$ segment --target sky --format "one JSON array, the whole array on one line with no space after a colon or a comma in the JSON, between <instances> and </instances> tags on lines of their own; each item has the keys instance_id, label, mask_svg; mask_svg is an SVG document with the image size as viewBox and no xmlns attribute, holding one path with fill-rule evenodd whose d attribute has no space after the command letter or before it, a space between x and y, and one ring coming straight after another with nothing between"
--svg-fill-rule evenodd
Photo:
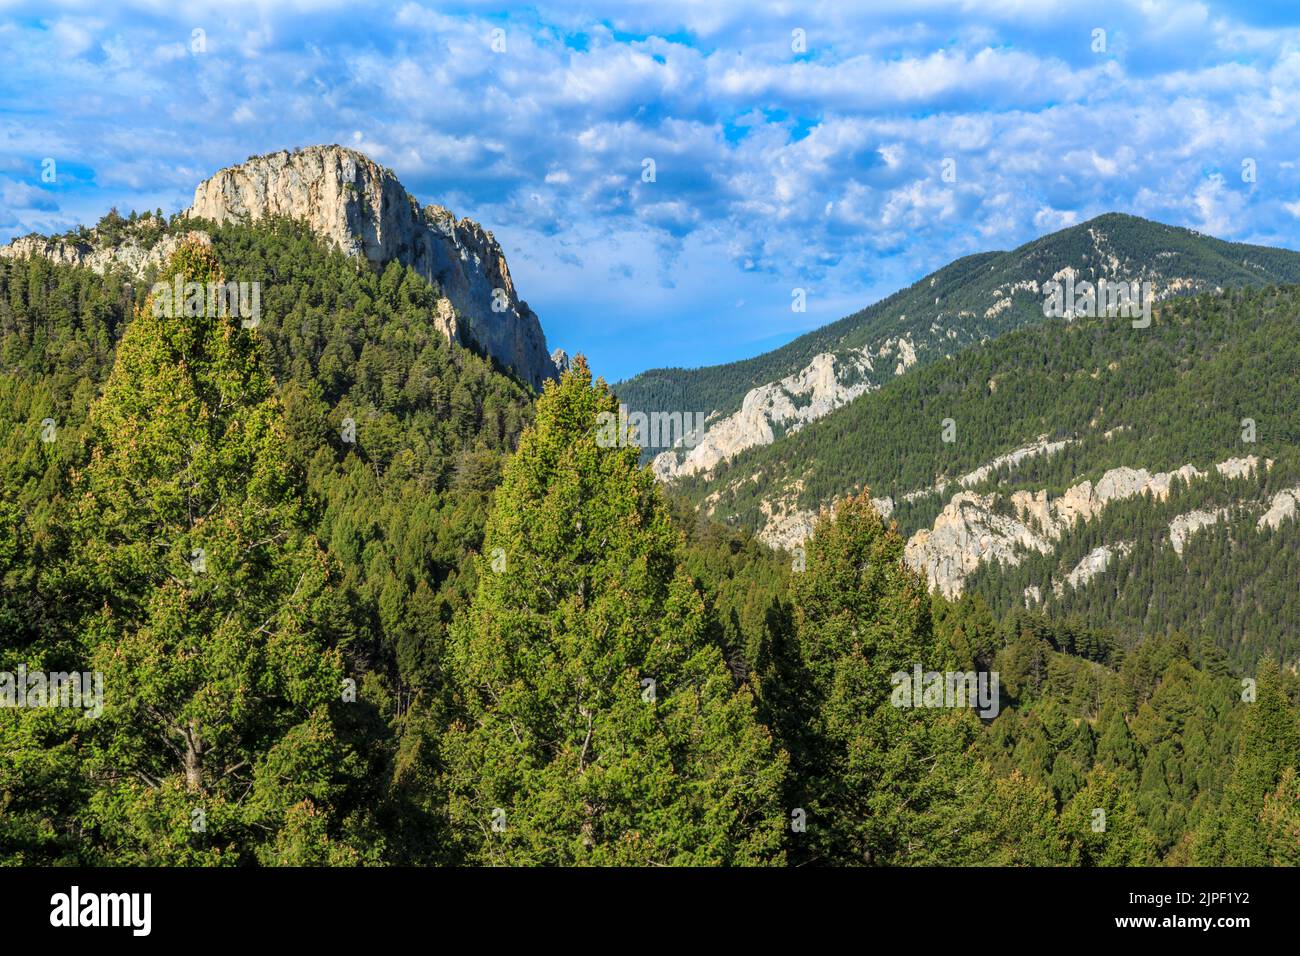
<instances>
[{"instance_id":1,"label":"sky","mask_svg":"<svg viewBox=\"0 0 1300 956\"><path fill-rule=\"evenodd\" d=\"M704 365L749 357L857 310L965 254L1012 247L1111 210L1130 213L1233 240L1300 249L1300 3L877 0L867 3L742 3L731 0L540 4L276 2L0 2L0 240L94 224L109 208L182 210L202 178L252 155L325 142L354 147L394 170L409 192L482 222L502 243L518 292L540 316L550 346L583 353L610 382L651 367Z\"/></svg>"}]
</instances>

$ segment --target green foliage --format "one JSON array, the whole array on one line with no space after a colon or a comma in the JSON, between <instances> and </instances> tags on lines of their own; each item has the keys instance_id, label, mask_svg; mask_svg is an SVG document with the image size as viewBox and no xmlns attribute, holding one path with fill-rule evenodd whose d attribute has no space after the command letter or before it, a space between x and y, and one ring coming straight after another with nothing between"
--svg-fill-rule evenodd
<instances>
[{"instance_id":1,"label":"green foliage","mask_svg":"<svg viewBox=\"0 0 1300 956\"><path fill-rule=\"evenodd\" d=\"M807 571L794 577L795 630L808 693L799 703L808 729L806 744L792 755L793 798L808 811L808 832L800 844L801 858L835 864L876 864L938 862L948 858L950 817L957 811L964 782L974 770L966 752L978 726L969 713L894 706L892 674L902 671L909 676L918 663L924 671L952 669L953 662L933 635L928 595L920 579L902 564L902 540L894 529L886 527L865 494L845 502L818 523L807 549Z\"/></svg>"},{"instance_id":2,"label":"green foliage","mask_svg":"<svg viewBox=\"0 0 1300 956\"><path fill-rule=\"evenodd\" d=\"M441 667L446 628L473 588L473 572L465 558L480 546L488 498L499 477L500 464L531 414L530 392L475 353L448 341L429 319L439 293L411 271L390 265L381 275L320 244L302 224L274 221L251 226L185 223L168 229L176 235L205 224L228 280L261 283L261 364L275 375L284 424L276 459L297 474L311 530L330 554L333 582L347 594L341 633L348 633L361 695L348 718L374 742L366 750L375 806L389 832L402 835L390 852L411 863L443 860L445 803L417 785L437 759L437 729L445 722L446 686ZM17 518L0 529L0 617L13 626L0 643L31 664L52 648L76 644L77 627L48 573L82 546L56 524L71 473L86 464L82 438L88 410L112 366L119 340L157 275L127 284L122 274L58 267L34 258L0 262L0 451L0 485ZM163 232L160 219L138 220L130 237L146 246ZM57 441L40 441L45 418L57 422ZM355 442L342 441L342 422L355 421Z\"/></svg>"},{"instance_id":3,"label":"green foliage","mask_svg":"<svg viewBox=\"0 0 1300 956\"><path fill-rule=\"evenodd\" d=\"M1267 864L1273 866L1300 866L1300 783L1296 767L1287 767L1275 791L1267 796L1260 812L1261 839L1264 858Z\"/></svg>"},{"instance_id":4,"label":"green foliage","mask_svg":"<svg viewBox=\"0 0 1300 956\"><path fill-rule=\"evenodd\" d=\"M1056 805L1050 790L1029 780L1018 769L1006 777L995 776L987 766L979 771L976 795L972 801L976 814L964 836L960 860L991 866L1057 866L1066 864L1069 854L1068 844L1060 831Z\"/></svg>"},{"instance_id":5,"label":"green foliage","mask_svg":"<svg viewBox=\"0 0 1300 956\"><path fill-rule=\"evenodd\" d=\"M1086 784L1061 812L1061 829L1069 844L1071 865L1100 866L1146 866L1155 863L1155 839L1143 824L1133 802L1132 796L1113 775L1103 768L1097 767L1090 774Z\"/></svg>"},{"instance_id":6,"label":"green foliage","mask_svg":"<svg viewBox=\"0 0 1300 956\"><path fill-rule=\"evenodd\" d=\"M999 493L1004 510L1013 491L1046 491L1051 496L1122 465L1169 472L1190 463L1211 474L1189 486L1179 481L1164 502L1145 496L1114 503L1046 555L1027 547L1014 567L984 563L967 581L1000 614L1023 604L1026 587L1038 586L1053 614L1130 634L1183 632L1194 638L1214 636L1233 661L1248 667L1262 654L1292 659L1300 652L1300 592L1286 584L1300 572L1297 523L1259 532L1254 523L1273 494L1300 484L1300 378L1300 338L1296 334L1297 286L1201 294L1159 305L1150 328L1134 330L1127 321L1105 318L1046 323L1015 332L889 381L880 389L769 445L747 449L710 472L675 481L675 491L698 505L707 500L711 517L755 532L766 524L774 499L805 510L865 489L894 498L894 517L904 535L929 527L952 493L934 491L936 480L953 482L996 457L1045 436L1073 442L1059 451L998 469L970 490ZM1168 548L1168 521L1191 510L1229 508L1228 520L1191 538L1181 559ZM1092 548L1121 541L1132 543L1132 550L1078 589L1064 584L1065 577ZM1214 471L1213 464L1248 454L1275 462L1250 478L1228 479ZM941 421L957 422L957 441L941 441ZM1256 421L1257 442L1242 442L1242 420Z\"/></svg>"},{"instance_id":7,"label":"green foliage","mask_svg":"<svg viewBox=\"0 0 1300 956\"><path fill-rule=\"evenodd\" d=\"M0 864L356 864L370 863L1127 865L1154 862L1295 865L1297 794L1295 525L1260 533L1247 510L1190 539L1179 563L1159 550L1172 515L1260 501L1300 480L1293 395L1295 289L1205 296L1163 307L1145 338L1092 321L1015 333L936 368L902 376L875 395L719 470L755 486L724 485L718 515L750 525L758 498L797 472L810 496L851 493L808 543L807 568L695 510L702 483L667 501L631 450L600 447L593 423L617 401L582 363L540 400L482 356L444 338L432 318L441 292L396 264L377 271L322 246L299 224L221 225L110 215L96 230L145 247L201 224L213 236L143 282L30 260L0 260L0 670L103 671L107 709L94 721L71 709L0 709ZM1240 454L1237 419L1253 412L1272 468L1251 478L1175 485L1165 502L1118 502L1052 553L978 571L960 602L932 596L902 562L902 534L932 519L939 496L898 503L893 527L874 513L861 481L892 494L956 475L1043 432L1081 438L1064 452L994 474L976 490L1063 487L1119 463L1165 468ZM999 672L1002 712L983 726L969 710L893 707L891 674L922 669ZM155 314L147 290L176 270L191 278L261 282L263 315L256 331L224 317ZM1058 579L1093 546L1132 540L1133 551L1093 582L1025 611L1023 586ZM975 257L948 268L953 300L981 295L992 258ZM897 320L898 300L832 334L859 345ZM922 440L941 405L962 423L955 447ZM726 404L740 378L671 401L673 408ZM1237 282L1237 262L1202 248L1197 268ZM1259 659L1257 700L1243 701L1240 673ZM344 677L357 681L356 703L342 700Z\"/></svg>"},{"instance_id":8,"label":"green foliage","mask_svg":"<svg viewBox=\"0 0 1300 956\"><path fill-rule=\"evenodd\" d=\"M103 395L92 407L87 432L88 464L73 480L69 532L80 542L63 583L86 608L79 628L89 670L104 673L105 713L86 731L85 771L96 782L82 821L98 835L91 840L116 860L166 864L317 859L341 852L347 826L337 806L361 777L361 762L338 732L333 711L343 689L346 613L326 555L312 537L300 479L288 459L279 402L262 367L257 340L234 319L169 311L150 297L124 336ZM222 281L214 256L199 245L183 245L165 274L200 283ZM358 845L346 856L358 860L371 850ZM317 826L304 830L296 821L319 817Z\"/></svg>"},{"instance_id":9,"label":"green foliage","mask_svg":"<svg viewBox=\"0 0 1300 956\"><path fill-rule=\"evenodd\" d=\"M1300 725L1294 704L1288 699L1279 670L1273 662L1264 661L1258 671L1254 702L1247 702L1240 743L1218 812L1207 816L1193 843L1193 856L1199 863L1235 866L1264 866L1292 850L1279 845L1279 840L1294 823L1295 772L1300 768Z\"/></svg>"},{"instance_id":10,"label":"green foliage","mask_svg":"<svg viewBox=\"0 0 1300 956\"><path fill-rule=\"evenodd\" d=\"M465 713L446 736L452 823L471 860L487 863L709 864L779 862L783 816L777 798L786 762L756 719L750 693L735 687L718 648L708 642L707 604L679 563L680 540L649 472L638 467L636 448L608 448L597 440L596 418L616 405L602 382L594 386L581 359L558 385L548 385L532 425L506 468L489 523L475 600L455 636L456 679Z\"/></svg>"}]
</instances>

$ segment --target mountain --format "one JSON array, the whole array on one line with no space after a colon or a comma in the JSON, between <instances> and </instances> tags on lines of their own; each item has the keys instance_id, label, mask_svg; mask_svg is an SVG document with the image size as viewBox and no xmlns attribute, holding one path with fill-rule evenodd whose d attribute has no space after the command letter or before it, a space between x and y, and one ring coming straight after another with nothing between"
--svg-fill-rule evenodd
<instances>
[{"instance_id":1,"label":"mountain","mask_svg":"<svg viewBox=\"0 0 1300 956\"><path fill-rule=\"evenodd\" d=\"M1122 627L1132 635L1176 630L1217 640L1230 652L1251 659L1267 649L1288 657L1300 650L1300 604L1290 583L1300 571L1300 528L1295 520L1300 491L1300 286L1210 291L1158 305L1148 328L1134 328L1129 320L1101 317L1039 323L912 371L768 445L749 448L707 473L680 478L671 486L709 517L757 532L770 546L800 548L824 507L869 488L879 512L893 519L906 539L905 560L949 599L974 589L1002 613L1021 605L1083 615L1092 626Z\"/></svg>"},{"instance_id":2,"label":"mountain","mask_svg":"<svg viewBox=\"0 0 1300 956\"><path fill-rule=\"evenodd\" d=\"M1300 252L1222 241L1196 232L1119 214L1108 214L1033 241L1011 251L983 253L962 258L864 310L798 338L780 348L745 361L697 369L654 369L617 384L614 390L631 411L708 412L708 427L693 447L660 452L653 463L659 478L669 481L712 470L744 449L773 442L919 366L955 355L963 349L1018 328L1044 321L1044 282L1065 281L1151 282L1155 300L1202 291L1300 281Z\"/></svg>"},{"instance_id":3,"label":"mountain","mask_svg":"<svg viewBox=\"0 0 1300 956\"><path fill-rule=\"evenodd\" d=\"M477 346L536 389L558 375L537 316L517 294L503 252L490 231L435 204L422 207L390 171L355 150L331 144L270 153L221 170L197 186L193 203L181 216L199 228L204 223L250 223L279 217L304 222L317 237L381 268L392 261L411 268L442 292L432 321L450 338ZM88 266L101 272L112 263L138 274L166 259L179 240L175 235L157 247L146 248L128 229L121 237L92 234L63 238L24 237L0 249L0 256L41 255L60 263Z\"/></svg>"},{"instance_id":4,"label":"mountain","mask_svg":"<svg viewBox=\"0 0 1300 956\"><path fill-rule=\"evenodd\" d=\"M548 844L589 862L633 862L678 846L667 862L699 864L738 855L736 830L756 833L736 862L813 864L826 846L854 862L968 865L1294 862L1294 830L1277 811L1293 795L1300 540L1297 521L1300 287L1201 294L1162 305L1147 330L1097 319L1042 323L912 369L798 431L720 465L716 498L699 474L678 480L667 505L628 449L603 447L582 425L608 396L588 383L585 363L536 407L531 387L439 329L438 315L457 316L442 285L394 258L374 270L306 219L231 217L224 221L109 214L95 227L0 259L0 673L106 673L102 720L42 705L0 707L0 863L24 865L458 865L507 852L528 863ZM698 512L684 496L705 490L710 511L744 524L777 494L811 510L866 477L902 535L858 498L820 526L800 565ZM159 317L149 289L157 271L265 280L256 330L201 310ZM993 674L996 717L892 705L888 675L920 664ZM1006 557L950 566L963 596L950 602L899 565L953 532L953 553ZM629 753L651 755L656 786L631 792L609 766ZM667 639L619 626L630 584L646 593L635 609ZM547 647L568 653L574 667L538 666ZM791 824L807 806L819 843ZM580 775L590 802L554 785ZM1240 692L1257 659L1258 703ZM837 811L843 792L872 813ZM1097 809L1109 820L1104 843L1091 827ZM206 828L186 827L201 796ZM939 438L942 417L957 422L952 443ZM495 693L504 666L512 694Z\"/></svg>"}]
</instances>

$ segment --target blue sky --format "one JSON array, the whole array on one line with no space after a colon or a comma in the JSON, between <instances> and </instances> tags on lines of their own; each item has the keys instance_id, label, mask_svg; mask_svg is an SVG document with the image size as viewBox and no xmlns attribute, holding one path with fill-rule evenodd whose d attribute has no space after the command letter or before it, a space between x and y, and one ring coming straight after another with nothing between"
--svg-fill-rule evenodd
<instances>
[{"instance_id":1,"label":"blue sky","mask_svg":"<svg viewBox=\"0 0 1300 956\"><path fill-rule=\"evenodd\" d=\"M220 167L279 148L334 142L356 147L394 169L411 192L481 221L503 243L518 291L540 315L551 346L588 354L596 371L613 380L652 366L709 364L752 355L856 310L963 254L1012 246L1109 210L1128 212L1235 240L1300 248L1300 4L993 0L755 5L722 0L539 5L289 2L0 2L0 239L92 223L110 207L177 211L190 203L196 183ZM806 289L807 311L790 311L794 288ZM41 181L43 159L56 160L55 182ZM655 182L642 181L645 159L655 162ZM1242 160L1254 161L1254 183L1242 177Z\"/></svg>"}]
</instances>

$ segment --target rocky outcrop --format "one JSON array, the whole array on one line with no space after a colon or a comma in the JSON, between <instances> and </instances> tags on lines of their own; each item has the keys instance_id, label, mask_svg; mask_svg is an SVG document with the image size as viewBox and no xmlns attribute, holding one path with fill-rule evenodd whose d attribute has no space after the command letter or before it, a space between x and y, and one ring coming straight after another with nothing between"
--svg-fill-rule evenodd
<instances>
[{"instance_id":1,"label":"rocky outcrop","mask_svg":"<svg viewBox=\"0 0 1300 956\"><path fill-rule=\"evenodd\" d=\"M1064 582L1058 582L1054 587L1055 594L1063 594L1066 583L1072 588L1078 588L1097 575L1103 573L1108 567L1113 557L1127 555L1131 550L1131 543L1119 542L1113 545L1102 545L1092 551L1082 559L1066 577ZM1038 601L1042 601L1039 593ZM1038 593L1036 586L1034 591Z\"/></svg>"},{"instance_id":2,"label":"rocky outcrop","mask_svg":"<svg viewBox=\"0 0 1300 956\"><path fill-rule=\"evenodd\" d=\"M800 545L811 536L816 523L822 513L822 510L799 509L778 504L774 507L765 502L762 506L767 522L759 536L769 546L789 551ZM871 498L871 503L883 519L887 520L892 516L895 505L891 497ZM829 507L833 509L837 502L832 502Z\"/></svg>"},{"instance_id":3,"label":"rocky outcrop","mask_svg":"<svg viewBox=\"0 0 1300 956\"><path fill-rule=\"evenodd\" d=\"M1206 473L1189 464L1170 472L1151 474L1147 470L1124 467L1109 470L1095 483L1085 480L1054 499L1046 492L1015 491L1000 509L998 494L980 495L965 491L955 494L929 529L916 532L905 545L905 560L948 598L960 597L968 575L983 562L993 560L1016 566L1026 552L1049 553L1078 521L1087 521L1098 515L1109 503L1143 494L1160 501L1169 497L1175 477L1185 482L1204 477ZM1188 534L1212 521L1206 519L1207 513L1196 512L1176 518L1170 529L1170 541L1179 554ZM1248 476L1259 466L1258 458L1229 459L1215 467L1224 477L1237 478Z\"/></svg>"},{"instance_id":4,"label":"rocky outcrop","mask_svg":"<svg viewBox=\"0 0 1300 956\"><path fill-rule=\"evenodd\" d=\"M101 275L113 268L119 268L136 277L143 275L151 267L160 267L185 240L211 242L207 234L199 231L191 231L185 234L172 234L163 236L151 243L141 234L128 234L121 242L113 244L100 243L96 234L92 232L90 241L46 237L34 235L19 238L0 248L0 258L21 258L38 255L57 264L88 268Z\"/></svg>"},{"instance_id":5,"label":"rocky outcrop","mask_svg":"<svg viewBox=\"0 0 1300 956\"><path fill-rule=\"evenodd\" d=\"M430 320L449 338L479 348L537 389L558 374L536 314L518 297L502 250L490 232L470 219L458 219L447 208L433 204L422 208L391 172L357 151L338 146L316 146L257 157L222 170L198 186L186 217L220 224L283 217L305 222L319 238L379 267L395 260L414 269L442 291ZM155 242L143 222L123 227L126 234L110 243L92 229L88 239L26 236L0 248L0 257L41 256L57 263L90 268L101 274L116 266L137 277L166 260L185 237L165 234ZM207 235L195 229L189 235Z\"/></svg>"},{"instance_id":6,"label":"rocky outcrop","mask_svg":"<svg viewBox=\"0 0 1300 956\"><path fill-rule=\"evenodd\" d=\"M305 222L318 237L378 266L397 260L439 286L456 312L454 316L443 310L435 319L446 334L475 344L537 389L556 374L538 318L517 295L502 251L490 232L468 219L457 219L448 209L434 204L422 208L391 172L357 151L338 146L316 146L257 157L220 171L199 185L186 216L216 222L249 222L279 216Z\"/></svg>"},{"instance_id":7,"label":"rocky outcrop","mask_svg":"<svg viewBox=\"0 0 1300 956\"><path fill-rule=\"evenodd\" d=\"M1215 467L1219 474L1228 479L1236 479L1246 477L1254 473L1258 466L1258 460L1254 455L1243 458L1232 458L1217 464ZM1272 461L1268 460L1265 464L1266 469L1271 466Z\"/></svg>"},{"instance_id":8,"label":"rocky outcrop","mask_svg":"<svg viewBox=\"0 0 1300 956\"><path fill-rule=\"evenodd\" d=\"M818 354L801 370L779 381L760 386L747 392L739 410L711 424L693 447L667 450L656 456L653 462L654 474L662 481L708 471L747 448L771 443L780 435L794 432L876 387L868 376L874 371L873 356L863 349L837 356L829 353ZM874 354L875 359L898 353L897 375L916 362L915 354L906 340L889 340Z\"/></svg>"},{"instance_id":9,"label":"rocky outcrop","mask_svg":"<svg viewBox=\"0 0 1300 956\"><path fill-rule=\"evenodd\" d=\"M917 530L905 545L905 561L948 597L959 597L971 572L988 560L1018 565L1026 552L1051 553L1077 522L1093 520L1109 503L1143 494L1161 502L1170 496L1176 481L1186 484L1206 477L1207 472L1188 464L1172 471L1152 474L1148 470L1123 467L1107 470L1096 483L1084 480L1054 498L1046 491L1017 491L1008 496L961 491L952 497L929 529ZM790 551L810 535L819 511L796 509L790 504L801 489L797 485L789 494L761 504L766 523L757 535L770 546ZM955 484L967 489L991 477L1002 467L1013 467L1035 456L1055 454L1072 443L1071 439L1051 441L1044 435L956 479ZM1077 587L1104 568L1115 555L1128 553L1126 544L1095 549L1065 579ZM1195 512L1177 518L1170 526L1170 542L1179 555L1189 534L1221 517ZM1271 510L1259 522L1273 527L1300 509L1300 491L1276 495ZM1251 476L1262 463L1255 456L1228 459L1213 468L1228 480ZM901 496L909 502L946 491L950 483L941 479L933 485ZM885 518L894 512L893 498L872 499ZM1265 470L1273 463L1265 459Z\"/></svg>"},{"instance_id":10,"label":"rocky outcrop","mask_svg":"<svg viewBox=\"0 0 1300 956\"><path fill-rule=\"evenodd\" d=\"M1029 527L1020 515L1011 515L994 511L997 495L980 495L964 491L955 495L934 522L932 529L917 531L905 544L905 561L910 567L923 573L932 587L938 587L946 597L960 597L967 576L983 562L992 560L1007 564L1018 564L1022 553L1029 550L1047 553L1052 549L1052 540L1043 533Z\"/></svg>"},{"instance_id":11,"label":"rocky outcrop","mask_svg":"<svg viewBox=\"0 0 1300 956\"><path fill-rule=\"evenodd\" d=\"M1000 467L1014 467L1027 459L1041 455L1052 455L1071 445L1071 440L1067 439L1049 442L1047 435L1041 435L1032 443L995 458L989 462L958 478L958 484L965 488L973 487L993 475ZM937 487L941 490L946 485L940 481Z\"/></svg>"},{"instance_id":12,"label":"rocky outcrop","mask_svg":"<svg viewBox=\"0 0 1300 956\"><path fill-rule=\"evenodd\" d=\"M810 534L819 511L815 509L797 510L792 502L797 496L797 487L794 493L788 493L761 504L766 523L758 530L758 537L770 546L787 550L798 545ZM999 468L1016 466L1025 460L1041 455L1052 455L1073 443L1071 439L1049 441L1047 435L1041 435L1033 442L1002 455L956 479L956 484L964 488L973 487L993 475ZM942 494L951 484L946 480L940 479L930 487L909 492L901 497L909 503L931 495ZM882 517L889 518L895 509L895 501L889 496L871 499ZM713 504L713 500L707 500L706 506Z\"/></svg>"},{"instance_id":13,"label":"rocky outcrop","mask_svg":"<svg viewBox=\"0 0 1300 956\"><path fill-rule=\"evenodd\" d=\"M1176 554L1182 555L1187 539L1198 530L1215 524L1228 515L1228 509L1222 508L1213 511L1196 510L1176 517L1169 524L1169 541Z\"/></svg>"},{"instance_id":14,"label":"rocky outcrop","mask_svg":"<svg viewBox=\"0 0 1300 956\"><path fill-rule=\"evenodd\" d=\"M1285 520L1294 520L1297 515L1297 509L1300 504L1300 487L1277 493L1271 501L1268 510L1257 520L1257 529L1261 530L1267 527L1272 530L1276 530Z\"/></svg>"}]
</instances>

